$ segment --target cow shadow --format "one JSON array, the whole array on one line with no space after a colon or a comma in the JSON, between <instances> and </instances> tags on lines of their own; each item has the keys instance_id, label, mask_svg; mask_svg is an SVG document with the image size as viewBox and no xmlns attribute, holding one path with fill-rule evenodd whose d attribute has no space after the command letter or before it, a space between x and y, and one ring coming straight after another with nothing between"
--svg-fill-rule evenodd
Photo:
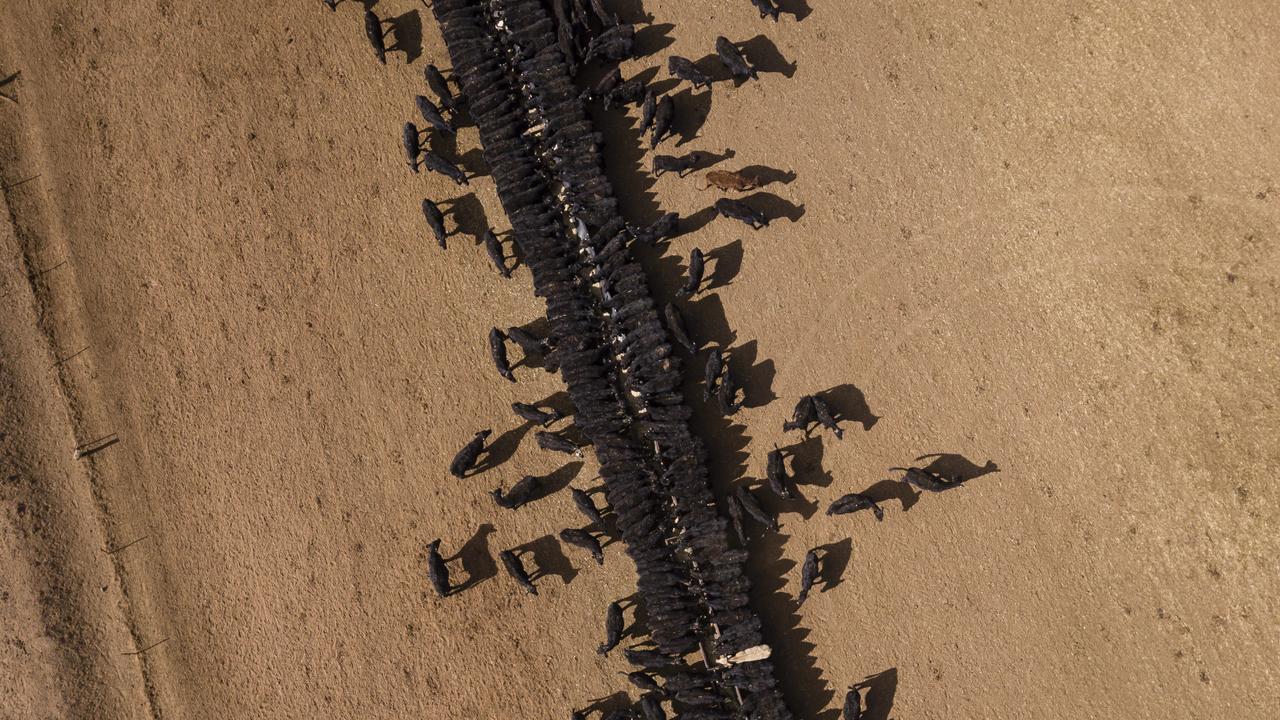
<instances>
[{"instance_id":1,"label":"cow shadow","mask_svg":"<svg viewBox=\"0 0 1280 720\"><path fill-rule=\"evenodd\" d=\"M812 13L812 9L806 0L775 0L776 5L782 13L791 14L798 21L802 21Z\"/></svg>"},{"instance_id":2,"label":"cow shadow","mask_svg":"<svg viewBox=\"0 0 1280 720\"><path fill-rule=\"evenodd\" d=\"M695 67L711 79L712 85L735 80L729 71L720 60L717 54L713 52L702 56L696 59L691 59Z\"/></svg>"},{"instance_id":3,"label":"cow shadow","mask_svg":"<svg viewBox=\"0 0 1280 720\"><path fill-rule=\"evenodd\" d=\"M531 582L545 577L555 576L560 578L566 586L579 574L563 551L557 536L549 534L513 548L518 554L522 555L527 552L532 555L532 561L534 569L530 574Z\"/></svg>"},{"instance_id":4,"label":"cow shadow","mask_svg":"<svg viewBox=\"0 0 1280 720\"><path fill-rule=\"evenodd\" d=\"M469 180L490 174L490 170L484 158L483 150L476 147L461 154L458 148L456 134L444 132L430 128L425 148L446 159L456 158L456 164L464 170Z\"/></svg>"},{"instance_id":5,"label":"cow shadow","mask_svg":"<svg viewBox=\"0 0 1280 720\"><path fill-rule=\"evenodd\" d=\"M607 548L616 543L621 541L621 537L617 530L614 516L610 514L604 514L603 518L608 526L607 528L598 527L595 523L591 523L579 529L592 533L600 543L602 549Z\"/></svg>"},{"instance_id":6,"label":"cow shadow","mask_svg":"<svg viewBox=\"0 0 1280 720\"><path fill-rule=\"evenodd\" d=\"M561 413L564 417L560 422L565 418L569 418L574 414L575 410L569 395L567 391L559 391L552 394L535 404L536 407L553 409Z\"/></svg>"},{"instance_id":7,"label":"cow shadow","mask_svg":"<svg viewBox=\"0 0 1280 720\"><path fill-rule=\"evenodd\" d=\"M620 640L624 642L629 638L641 639L652 635L648 612L642 602L628 602L627 598L619 599L619 603L625 610L628 606L632 608L632 621L624 626ZM638 597L637 594L631 597Z\"/></svg>"},{"instance_id":8,"label":"cow shadow","mask_svg":"<svg viewBox=\"0 0 1280 720\"><path fill-rule=\"evenodd\" d=\"M770 513L779 517L785 513L799 514L802 519L807 520L813 517L819 509L819 503L815 500L811 500L806 497L802 489L793 483L789 490L792 497L788 498L779 497L772 492L765 493L761 505ZM768 487L767 482L763 487Z\"/></svg>"},{"instance_id":9,"label":"cow shadow","mask_svg":"<svg viewBox=\"0 0 1280 720\"><path fill-rule=\"evenodd\" d=\"M735 156L736 152L727 148L724 152L719 154L706 151L695 151L699 156L694 164L679 177L687 177L692 174L709 168L717 164ZM654 177L658 177L651 165L650 170ZM692 153L680 156L675 156L681 159L688 157Z\"/></svg>"},{"instance_id":10,"label":"cow shadow","mask_svg":"<svg viewBox=\"0 0 1280 720\"><path fill-rule=\"evenodd\" d=\"M385 21L391 25L395 39L395 45L389 50L405 52L406 57L406 64L411 64L422 55L422 23L419 12L415 9L396 17L389 18Z\"/></svg>"},{"instance_id":11,"label":"cow shadow","mask_svg":"<svg viewBox=\"0 0 1280 720\"><path fill-rule=\"evenodd\" d=\"M820 570L819 577L823 584L820 592L824 593L835 588L842 583L844 575L851 557L852 547L852 542L850 538L845 539L817 547L820 554Z\"/></svg>"},{"instance_id":12,"label":"cow shadow","mask_svg":"<svg viewBox=\"0 0 1280 720\"><path fill-rule=\"evenodd\" d=\"M795 484L800 485L812 485L818 487L829 487L834 479L830 472L824 469L822 464L824 453L824 447L821 436L813 436L781 448L791 461L791 469Z\"/></svg>"},{"instance_id":13,"label":"cow shadow","mask_svg":"<svg viewBox=\"0 0 1280 720\"><path fill-rule=\"evenodd\" d=\"M512 370L520 368L540 369L547 370L546 364L547 360L543 353L526 353L521 346L520 351L521 355L519 360L515 361L511 365Z\"/></svg>"},{"instance_id":14,"label":"cow shadow","mask_svg":"<svg viewBox=\"0 0 1280 720\"><path fill-rule=\"evenodd\" d=\"M898 673L896 668L892 668L868 677L853 687L867 690L864 700L866 708L861 716L865 720L888 720L896 694L898 682Z\"/></svg>"},{"instance_id":15,"label":"cow shadow","mask_svg":"<svg viewBox=\"0 0 1280 720\"><path fill-rule=\"evenodd\" d=\"M584 465L580 460L568 463L542 478L538 491L530 495L528 502L531 503L550 496L562 490L569 485L581 470Z\"/></svg>"},{"instance_id":16,"label":"cow shadow","mask_svg":"<svg viewBox=\"0 0 1280 720\"><path fill-rule=\"evenodd\" d=\"M793 223L798 221L805 214L805 206L795 204L770 192L757 192L743 198L741 200L754 209L762 213L771 221L783 217Z\"/></svg>"},{"instance_id":17,"label":"cow shadow","mask_svg":"<svg viewBox=\"0 0 1280 720\"><path fill-rule=\"evenodd\" d=\"M694 139L698 134L710 112L712 101L712 91L708 90L695 94L690 88L685 88L671 97L675 105L675 112L672 124L672 132L680 137L675 147L682 146Z\"/></svg>"},{"instance_id":18,"label":"cow shadow","mask_svg":"<svg viewBox=\"0 0 1280 720\"><path fill-rule=\"evenodd\" d=\"M473 472L468 476L478 474L499 466L511 458L519 447L521 441L529 431L531 427L530 423L526 422L501 434L492 442L488 444L482 461L476 464Z\"/></svg>"},{"instance_id":19,"label":"cow shadow","mask_svg":"<svg viewBox=\"0 0 1280 720\"><path fill-rule=\"evenodd\" d=\"M527 322L518 327L540 338L548 338L550 331L550 325L545 316L539 316L534 319Z\"/></svg>"},{"instance_id":20,"label":"cow shadow","mask_svg":"<svg viewBox=\"0 0 1280 720\"><path fill-rule=\"evenodd\" d=\"M762 34L737 44L750 65L759 73L778 73L789 79L794 76L797 66L795 62L788 62L768 36Z\"/></svg>"},{"instance_id":21,"label":"cow shadow","mask_svg":"<svg viewBox=\"0 0 1280 720\"><path fill-rule=\"evenodd\" d=\"M452 591L461 592L497 575L497 566L489 547L489 538L495 531L495 527L487 522L478 527L475 533L460 549L455 556L445 559L447 563L458 559L467 575L467 579Z\"/></svg>"},{"instance_id":22,"label":"cow shadow","mask_svg":"<svg viewBox=\"0 0 1280 720\"><path fill-rule=\"evenodd\" d=\"M739 172L745 176L755 177L759 182L759 187L764 187L776 183L786 185L794 181L798 175L792 171L783 171L763 165L752 165L741 168Z\"/></svg>"},{"instance_id":23,"label":"cow shadow","mask_svg":"<svg viewBox=\"0 0 1280 720\"><path fill-rule=\"evenodd\" d=\"M702 296L685 302L681 310L686 326L691 337L698 346L716 345L726 347L736 341L737 335L729 326L722 301L718 294ZM744 384L748 382L747 378L743 377Z\"/></svg>"},{"instance_id":24,"label":"cow shadow","mask_svg":"<svg viewBox=\"0 0 1280 720\"><path fill-rule=\"evenodd\" d=\"M711 80L713 86L725 82L732 82L736 85L740 84L720 59L717 53L712 52L691 60L694 66Z\"/></svg>"},{"instance_id":25,"label":"cow shadow","mask_svg":"<svg viewBox=\"0 0 1280 720\"><path fill-rule=\"evenodd\" d=\"M736 152L730 148L726 148L722 153L715 153L708 151L702 151L702 156L690 171L691 173L705 170L736 156Z\"/></svg>"},{"instance_id":26,"label":"cow shadow","mask_svg":"<svg viewBox=\"0 0 1280 720\"><path fill-rule=\"evenodd\" d=\"M844 421L862 424L864 431L869 431L881 418L872 412L862 391L853 384L845 383L816 394L827 402L835 414L837 422Z\"/></svg>"},{"instance_id":27,"label":"cow shadow","mask_svg":"<svg viewBox=\"0 0 1280 720\"><path fill-rule=\"evenodd\" d=\"M513 230L502 233L495 232L495 236L499 239L499 244L503 252L503 259L509 273L513 273L518 269L525 266L525 259L519 243L515 242L515 235ZM483 237L478 238L478 244L483 244Z\"/></svg>"},{"instance_id":28,"label":"cow shadow","mask_svg":"<svg viewBox=\"0 0 1280 720\"><path fill-rule=\"evenodd\" d=\"M922 466L925 470L953 480L968 481L989 474L999 472L1000 468L994 461L987 460L985 464L980 466L970 461L962 455L954 453L931 453L916 458L917 462L932 458L928 465Z\"/></svg>"},{"instance_id":29,"label":"cow shadow","mask_svg":"<svg viewBox=\"0 0 1280 720\"><path fill-rule=\"evenodd\" d=\"M526 353L525 349L512 341L520 350L521 356L518 361L512 364L512 370L521 367L542 369L547 372L554 372L548 365L547 353L541 352ZM572 413L572 404L568 400L567 393L562 391L551 395L546 399L538 403L533 403L537 407L550 407L559 411L566 416ZM549 334L547 321L543 317L516 327L538 338L545 340ZM513 242L512 245L518 248L518 244Z\"/></svg>"},{"instance_id":30,"label":"cow shadow","mask_svg":"<svg viewBox=\"0 0 1280 720\"><path fill-rule=\"evenodd\" d=\"M729 350L728 364L733 375L744 393L743 406L749 408L762 407L777 398L771 387L776 374L775 364L770 358L756 363L758 355L758 342L753 340Z\"/></svg>"},{"instance_id":31,"label":"cow shadow","mask_svg":"<svg viewBox=\"0 0 1280 720\"><path fill-rule=\"evenodd\" d=\"M483 233L490 228L483 205L475 193L468 194L440 203L449 207L448 213L453 217L455 225L455 231L449 235L458 234L471 235L478 240L482 237Z\"/></svg>"},{"instance_id":32,"label":"cow shadow","mask_svg":"<svg viewBox=\"0 0 1280 720\"><path fill-rule=\"evenodd\" d=\"M598 713L602 716L607 716L611 713L624 711L632 705L631 699L626 692L621 691L604 697L593 700L580 711L589 717L594 713Z\"/></svg>"},{"instance_id":33,"label":"cow shadow","mask_svg":"<svg viewBox=\"0 0 1280 720\"><path fill-rule=\"evenodd\" d=\"M713 249L706 254L707 259L713 261L713 271L708 283L703 289L708 291L723 287L728 286L740 271L743 257L743 243L740 239L726 245Z\"/></svg>"},{"instance_id":34,"label":"cow shadow","mask_svg":"<svg viewBox=\"0 0 1280 720\"><path fill-rule=\"evenodd\" d=\"M703 228L717 217L717 212L714 207L709 207L698 211L681 219L680 228L680 234L685 234L695 232Z\"/></svg>"},{"instance_id":35,"label":"cow shadow","mask_svg":"<svg viewBox=\"0 0 1280 720\"><path fill-rule=\"evenodd\" d=\"M653 92L656 98L660 101L663 95L670 92L680 85L681 81L668 75L660 75L651 82L647 89ZM655 67L655 71L659 70Z\"/></svg>"},{"instance_id":36,"label":"cow shadow","mask_svg":"<svg viewBox=\"0 0 1280 720\"><path fill-rule=\"evenodd\" d=\"M670 34L675 26L669 23L659 23L648 25L636 31L633 39L632 58L640 58L652 55L672 45L675 40Z\"/></svg>"},{"instance_id":37,"label":"cow shadow","mask_svg":"<svg viewBox=\"0 0 1280 720\"><path fill-rule=\"evenodd\" d=\"M891 500L896 500L900 502L902 511L909 511L920 499L921 493L916 491L907 482L891 479L882 479L861 492L879 504Z\"/></svg>"},{"instance_id":38,"label":"cow shadow","mask_svg":"<svg viewBox=\"0 0 1280 720\"><path fill-rule=\"evenodd\" d=\"M491 170L486 161L482 149L478 148L473 148L458 156L458 165L468 173L468 180L473 180L477 178L489 176L491 174Z\"/></svg>"}]
</instances>

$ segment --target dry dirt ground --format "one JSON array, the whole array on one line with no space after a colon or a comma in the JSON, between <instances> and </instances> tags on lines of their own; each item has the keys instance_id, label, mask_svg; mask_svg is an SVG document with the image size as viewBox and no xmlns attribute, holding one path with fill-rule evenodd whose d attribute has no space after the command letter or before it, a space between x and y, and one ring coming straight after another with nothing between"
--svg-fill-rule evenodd
<instances>
[{"instance_id":1,"label":"dry dirt ground","mask_svg":"<svg viewBox=\"0 0 1280 720\"><path fill-rule=\"evenodd\" d=\"M1081 0L1061 3L788 1L803 16L761 21L745 0L645 0L654 22L627 74L660 64L670 52L702 58L718 33L747 41L766 70L759 81L679 96L683 150L736 151L723 167L761 165L793 173L766 188L771 209L789 214L758 233L702 212L716 195L688 177L645 180L631 119L609 118L611 168L629 213L649 220L660 206L704 224L647 260L670 289L692 246L711 252L716 287L688 312L695 332L733 350L752 405L727 424L702 411L719 481L762 476L766 453L799 394L854 385L878 420L804 446L805 501L782 506L782 533L753 543L756 592L799 716L827 718L848 684L876 674L872 718L1280 718L1277 611L1280 499L1272 476L1280 461L1280 87L1274 71L1280 16L1268 1ZM504 282L465 234L441 252L423 230L418 202L464 195L441 178L407 173L398 142L426 61L448 62L428 10L409 0L376 3L403 28L407 50L375 63L353 1L331 14L317 1L222 2L9 0L0 5L0 79L21 70L0 98L0 406L0 718L567 718L568 707L624 690L622 658L596 656L606 602L633 592L633 568L617 543L602 568L547 536L579 520L565 491L513 513L493 507L488 489L562 464L534 447L507 407L558 393L558 379L535 369L503 382L486 362L485 332L538 317L526 269ZM824 516L824 505L932 452L997 469L950 493L889 500L886 519ZM447 457L479 427L494 427L507 462L467 482L446 476ZM435 537L475 575L470 589L442 601L427 591L422 552ZM827 544L842 579L795 610L798 562L809 548ZM529 598L492 564L499 549L531 544L550 573ZM490 180L476 180L468 230L505 225ZM114 433L119 443L76 461L77 445ZM572 483L595 485L590 459ZM476 149L475 128L465 129L458 150Z\"/></svg>"}]
</instances>

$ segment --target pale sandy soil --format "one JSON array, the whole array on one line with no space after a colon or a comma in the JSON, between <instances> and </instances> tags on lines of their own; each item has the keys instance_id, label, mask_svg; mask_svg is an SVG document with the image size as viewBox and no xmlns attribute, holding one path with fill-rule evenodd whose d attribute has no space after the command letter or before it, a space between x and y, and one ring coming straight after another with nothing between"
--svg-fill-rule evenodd
<instances>
[{"instance_id":1,"label":"pale sandy soil","mask_svg":"<svg viewBox=\"0 0 1280 720\"><path fill-rule=\"evenodd\" d=\"M722 285L689 314L696 332L736 347L739 371L751 365L752 403L731 426L703 414L721 484L739 472L755 477L798 395L851 383L881 420L819 444L830 483L802 488L821 507L925 453L953 453L1000 468L951 493L888 504L886 521L785 511L781 535L755 543L755 583L799 715L816 718L848 684L884 671L875 718L1274 718L1280 715L1277 610L1280 503L1273 477L1280 460L1280 166L1279 18L1271 2L812 2L808 17L761 22L745 0L645 2L660 27L646 35L656 54L626 65L629 74L676 53L701 58L719 33L741 41L763 34L796 69L736 88L718 83L703 125L686 116L687 149L736 150L726 167L761 164L796 174L765 190L804 210L757 233L720 219L673 241L659 286L670 287L690 248L714 249ZM418 201L460 194L440 179L406 173L397 141L425 62L446 57L428 11L411 0L379 1L384 17L417 13L423 24L421 57L374 63L353 2L331 15L319 2L211 3L12 0L0 6L0 77L23 71L0 102L0 177L6 188L0 253L0 718L564 718L570 705L625 689L622 658L596 656L605 603L633 591L633 568L615 543L603 568L542 538L578 520L565 492L513 513L497 511L486 490L559 464L525 437L507 463L471 481L446 476L447 456L477 428L517 429L507 405L557 393L555 377L521 369L517 386L496 378L484 354L488 327L528 322L539 314L524 268L504 282L465 236L442 253L424 235ZM615 118L610 156L626 209L648 220L656 206L694 216L716 197L690 178L638 183L638 152ZM798 562L809 547L853 539L843 582L794 609ZM451 553L464 546L481 582L441 602L427 591L421 553L436 536ZM558 570L529 598L483 559L532 541ZM489 221L505 228L490 180L472 183ZM85 460L72 459L75 446L114 432L121 442ZM573 484L594 485L589 461ZM458 147L477 147L470 127Z\"/></svg>"}]
</instances>

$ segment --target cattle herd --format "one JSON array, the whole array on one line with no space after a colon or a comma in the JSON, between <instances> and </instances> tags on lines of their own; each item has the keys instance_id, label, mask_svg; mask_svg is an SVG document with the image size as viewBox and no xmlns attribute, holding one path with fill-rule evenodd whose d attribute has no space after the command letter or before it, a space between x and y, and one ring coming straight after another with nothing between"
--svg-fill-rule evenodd
<instances>
[{"instance_id":1,"label":"cattle herd","mask_svg":"<svg viewBox=\"0 0 1280 720\"><path fill-rule=\"evenodd\" d=\"M602 159L602 141L587 108L596 102L606 111L635 107L653 149L671 136L677 110L670 94L657 94L638 78L624 79L617 64L633 55L635 27L619 19L603 0L436 0L430 5L451 57L451 78L429 63L424 70L425 93L414 100L423 128L410 121L403 128L404 161L414 173L424 168L466 186L468 173L437 148L436 137L455 134L460 118L475 123L499 198L511 225L512 253L491 229L480 238L498 272L510 278L514 257L531 271L535 294L546 303L546 337L515 327L491 330L488 341L492 361L501 377L516 383L508 343L562 377L573 405L572 426L552 431L567 415L559 409L518 402L511 409L520 419L543 428L534 433L540 449L579 456L590 446L598 462L607 507L601 508L588 492L572 488L573 502L587 520L586 528L566 528L558 537L603 564L601 534L619 533L638 572L636 600L648 624L649 638L621 650L635 670L626 677L642 694L634 705L600 711L605 719L666 718L668 709L682 718L790 718L761 622L750 601L746 571L748 519L772 532L779 524L743 482L721 498L711 490L703 441L689 428L693 410L682 389L685 360L701 350L673 302L658 299L631 248L656 243L677 233L681 218L672 212L641 228L624 220ZM730 372L720 348L711 348L703 365L703 398L731 416L742 406L742 387ZM844 433L838 413L821 394L801 397L783 431ZM496 506L513 511L555 490L552 478L529 476L491 493ZM484 471L490 429L477 431L453 458L448 471L460 479ZM719 36L713 55L737 83L759 76L738 44ZM724 196L713 203L716 214L758 229L769 225L767 214L743 201ZM767 459L768 488L782 499L794 496L786 452L775 445ZM670 56L666 66L671 79L710 89L716 82L706 69L683 57ZM748 171L707 171L703 185L728 192L754 189L763 183ZM427 547L427 576L440 597L455 592L438 539ZM504 569L527 594L538 595L537 572L530 572L520 551L501 550ZM704 164L704 152L678 156L654 155L651 172L684 175ZM367 2L363 24L377 59L385 65L389 49L384 24ZM606 609L603 654L623 642L625 605L616 601ZM448 244L447 212L429 198L421 203L424 219L441 249ZM829 516L868 509L880 520L884 512L872 497L851 492L829 506ZM902 480L935 493L961 482L921 468L907 468ZM677 298L693 296L701 290L706 257L695 247ZM819 577L820 553L810 549L802 565L798 601L803 602ZM862 700L856 685L845 696L844 717L860 717ZM580 69L605 67L601 80L579 88ZM763 17L779 18L773 0L750 0ZM596 710L574 710L571 717L587 718Z\"/></svg>"}]
</instances>

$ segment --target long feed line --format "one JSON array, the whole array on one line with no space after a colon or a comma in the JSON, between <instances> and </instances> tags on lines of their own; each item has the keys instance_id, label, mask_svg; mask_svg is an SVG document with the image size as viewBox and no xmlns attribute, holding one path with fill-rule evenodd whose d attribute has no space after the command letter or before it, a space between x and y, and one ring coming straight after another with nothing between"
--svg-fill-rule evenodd
<instances>
[{"instance_id":1,"label":"long feed line","mask_svg":"<svg viewBox=\"0 0 1280 720\"><path fill-rule=\"evenodd\" d=\"M518 247L533 276L535 294L544 299L557 363L577 412L575 421L594 448L621 536L638 570L637 588L652 628L653 649L628 649L630 661L666 675L668 692L683 718L792 718L778 688L759 618L751 608L744 549L730 547L728 526L709 484L704 446L688 427L692 412L681 391L682 365L662 324L644 272L627 247L632 238L604 172L599 141L557 42L557 26L541 0L435 0L431 8L440 27Z\"/></svg>"}]
</instances>

